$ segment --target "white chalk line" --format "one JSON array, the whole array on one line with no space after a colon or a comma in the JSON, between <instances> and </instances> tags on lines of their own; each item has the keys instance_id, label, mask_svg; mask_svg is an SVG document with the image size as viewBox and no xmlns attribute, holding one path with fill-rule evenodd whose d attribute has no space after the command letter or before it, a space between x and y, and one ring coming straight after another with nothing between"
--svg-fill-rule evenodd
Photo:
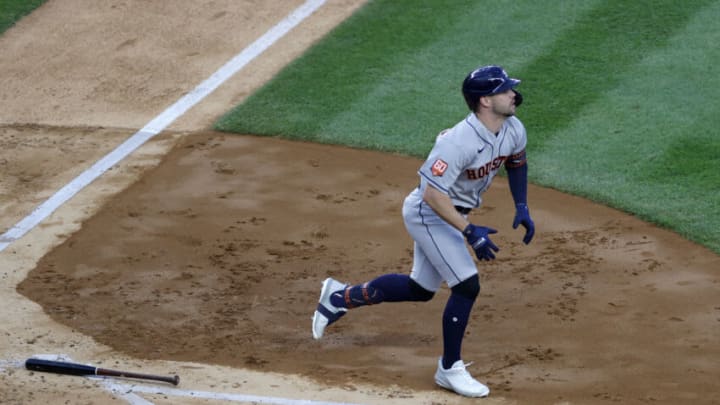
<instances>
[{"instance_id":1,"label":"white chalk line","mask_svg":"<svg viewBox=\"0 0 720 405\"><path fill-rule=\"evenodd\" d=\"M225 401L236 402L282 405L355 405L355 404L340 402L330 402L310 400L281 398L282 397L271 397L241 394L222 393L203 391L184 390L173 388L169 388L153 386L141 386L115 382L106 380L105 384L114 394L119 395L123 393L129 394L140 393L180 397L219 400ZM139 398L143 401L146 400Z\"/></svg>"},{"instance_id":2,"label":"white chalk line","mask_svg":"<svg viewBox=\"0 0 720 405\"><path fill-rule=\"evenodd\" d=\"M34 209L31 213L0 236L0 252L22 237L80 191L153 137L161 132L191 108L215 90L223 83L262 53L325 3L325 0L308 0L299 7L192 90L152 120L136 133L59 190L47 200ZM121 384L104 379L106 389L128 401L132 405L152 405L152 403L135 394L136 392L174 396L224 400L236 402L249 402L284 405L353 405L343 403L288 399L284 398L173 389L135 385ZM7 367L22 367L25 362L14 360L0 360L0 371ZM39 355L34 357L72 361L65 355Z\"/></svg>"},{"instance_id":3,"label":"white chalk line","mask_svg":"<svg viewBox=\"0 0 720 405\"><path fill-rule=\"evenodd\" d=\"M215 72L208 78L152 120L135 134L78 176L37 207L28 215L0 236L0 252L4 251L10 244L19 239L36 226L81 190L150 139L162 131L196 104L216 89L224 82L240 70L324 4L326 0L308 0L294 11Z\"/></svg>"}]
</instances>

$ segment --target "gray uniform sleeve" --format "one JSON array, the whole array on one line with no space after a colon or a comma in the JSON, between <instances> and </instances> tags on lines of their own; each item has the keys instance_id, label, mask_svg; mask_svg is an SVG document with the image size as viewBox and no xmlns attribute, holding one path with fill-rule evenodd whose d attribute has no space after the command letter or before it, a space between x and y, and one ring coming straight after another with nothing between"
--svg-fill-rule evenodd
<instances>
[{"instance_id":1,"label":"gray uniform sleeve","mask_svg":"<svg viewBox=\"0 0 720 405\"><path fill-rule=\"evenodd\" d=\"M418 172L421 178L421 190L429 183L433 185L434 187L447 194L450 188L456 181L466 168L472 161L473 155L467 151L470 149L458 143L462 139L452 133L453 129L443 134L439 135L434 146L427 159L420 168Z\"/></svg>"}]
</instances>

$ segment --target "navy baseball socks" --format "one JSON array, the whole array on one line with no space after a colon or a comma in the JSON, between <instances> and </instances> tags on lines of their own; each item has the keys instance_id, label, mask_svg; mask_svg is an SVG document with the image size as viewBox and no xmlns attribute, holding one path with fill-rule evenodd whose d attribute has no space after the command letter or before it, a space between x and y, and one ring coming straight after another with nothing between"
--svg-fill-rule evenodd
<instances>
[{"instance_id":1,"label":"navy baseball socks","mask_svg":"<svg viewBox=\"0 0 720 405\"><path fill-rule=\"evenodd\" d=\"M444 355L438 360L437 370L435 374L435 383L442 387L468 397L485 397L489 395L489 388L472 377L466 369L469 364L464 363L459 356L463 337L474 301L466 297L453 293L448 300L443 316Z\"/></svg>"},{"instance_id":2,"label":"navy baseball socks","mask_svg":"<svg viewBox=\"0 0 720 405\"><path fill-rule=\"evenodd\" d=\"M322 338L325 328L336 321L346 313L348 309L385 302L418 301L427 301L432 298L433 293L422 288L407 275L399 274L385 274L367 283L351 286L330 278L323 282L318 305L313 317L313 335L316 340Z\"/></svg>"},{"instance_id":3,"label":"navy baseball socks","mask_svg":"<svg viewBox=\"0 0 720 405\"><path fill-rule=\"evenodd\" d=\"M366 283L347 287L342 291L338 291L332 294L330 299L332 304L337 307L349 309L361 306L378 304L382 302L393 302L408 301L412 300L412 293L409 285L410 279L408 275L394 274L386 274Z\"/></svg>"},{"instance_id":4,"label":"navy baseball socks","mask_svg":"<svg viewBox=\"0 0 720 405\"><path fill-rule=\"evenodd\" d=\"M314 339L321 339L326 327L345 315L348 309L382 302L425 301L432 299L434 293L424 289L406 275L388 274L363 284L350 286L328 277L323 283L318 305L312 319L312 330ZM467 365L460 358L461 345L472 307L479 290L478 277L476 276L455 287L448 301L443 316L443 329L444 355L438 361L438 366L434 377L437 385L467 397L484 397L490 394L488 387L473 378L466 370Z\"/></svg>"},{"instance_id":5,"label":"navy baseball socks","mask_svg":"<svg viewBox=\"0 0 720 405\"><path fill-rule=\"evenodd\" d=\"M469 317L474 301L462 296L458 294L452 293L449 298L444 311L442 320L443 330L443 347L444 351L442 363L445 368L449 368L457 361L461 359L461 348L462 342L467 325Z\"/></svg>"}]
</instances>

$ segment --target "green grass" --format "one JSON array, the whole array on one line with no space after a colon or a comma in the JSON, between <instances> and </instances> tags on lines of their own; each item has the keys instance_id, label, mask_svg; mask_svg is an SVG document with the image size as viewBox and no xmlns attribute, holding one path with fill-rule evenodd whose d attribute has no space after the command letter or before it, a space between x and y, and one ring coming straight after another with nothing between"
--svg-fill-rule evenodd
<instances>
[{"instance_id":1,"label":"green grass","mask_svg":"<svg viewBox=\"0 0 720 405\"><path fill-rule=\"evenodd\" d=\"M673 230L720 253L720 137L716 136L720 121L720 75L716 74L720 61L720 0L557 1L553 2L519 1L512 2L373 0L246 101L229 112L215 124L218 130L282 137L372 149L424 157L431 147L436 133L457 121L467 113L458 88L465 74L480 64L502 64L512 75L524 79L520 88L527 102L517 113L528 129L532 182L593 199Z\"/></svg>"},{"instance_id":2,"label":"green grass","mask_svg":"<svg viewBox=\"0 0 720 405\"><path fill-rule=\"evenodd\" d=\"M317 46L282 72L269 84L219 121L216 127L221 130L270 135L403 153L420 156L428 151L436 134L466 114L460 90L462 78L479 64L494 62L516 67L533 58L563 30L572 27L573 20L599 1L575 1L550 7L540 2L516 2L438 1L394 0L370 2ZM525 20L531 16L539 16L543 25L542 31L529 32L526 26L508 22Z\"/></svg>"},{"instance_id":3,"label":"green grass","mask_svg":"<svg viewBox=\"0 0 720 405\"><path fill-rule=\"evenodd\" d=\"M553 132L552 139L542 142L536 163L543 169L536 177L538 182L575 193L636 214L642 218L675 230L682 235L719 251L720 245L720 139L716 134L719 123L717 93L720 77L712 73L720 58L720 52L715 45L720 39L720 28L714 22L720 15L720 2L715 2L696 13L686 24L666 39L661 47L646 48L638 61L613 77L616 83L612 88L595 93L592 103L584 105L574 118L565 120L568 126ZM583 147L593 149L577 154Z\"/></svg>"},{"instance_id":4,"label":"green grass","mask_svg":"<svg viewBox=\"0 0 720 405\"><path fill-rule=\"evenodd\" d=\"M571 122L584 107L612 89L622 88L621 77L641 60L658 49L663 48L675 32L684 28L690 18L712 2L708 0L691 0L680 2L649 0L630 1L620 0L610 0L602 3L578 20L571 29L558 36L552 46L545 49L541 55L517 73L532 85L533 95L543 103L534 103L522 114L525 120L533 123L533 129L536 133L535 146L542 148L546 139ZM651 76L643 79L652 81L656 79Z\"/></svg>"},{"instance_id":5,"label":"green grass","mask_svg":"<svg viewBox=\"0 0 720 405\"><path fill-rule=\"evenodd\" d=\"M16 23L19 19L28 14L33 10L45 2L45 0L0 0L0 33L2 33Z\"/></svg>"}]
</instances>

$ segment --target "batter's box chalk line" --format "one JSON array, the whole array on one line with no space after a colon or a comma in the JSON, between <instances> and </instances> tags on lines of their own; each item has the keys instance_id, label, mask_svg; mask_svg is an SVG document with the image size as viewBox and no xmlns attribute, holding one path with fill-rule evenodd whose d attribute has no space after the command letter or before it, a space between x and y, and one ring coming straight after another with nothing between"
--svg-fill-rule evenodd
<instances>
[{"instance_id":1,"label":"batter's box chalk line","mask_svg":"<svg viewBox=\"0 0 720 405\"><path fill-rule=\"evenodd\" d=\"M174 388L169 388L149 386L135 385L106 381L105 385L108 390L114 394L122 397L133 405L140 404L153 404L134 394L139 393L161 395L172 397L179 397L218 400L243 403L285 405L359 405L355 404L298 399L292 399L276 397L269 397L253 395L203 391L185 390ZM135 402L134 398L138 399L143 402ZM134 395L133 399L127 396Z\"/></svg>"}]
</instances>

